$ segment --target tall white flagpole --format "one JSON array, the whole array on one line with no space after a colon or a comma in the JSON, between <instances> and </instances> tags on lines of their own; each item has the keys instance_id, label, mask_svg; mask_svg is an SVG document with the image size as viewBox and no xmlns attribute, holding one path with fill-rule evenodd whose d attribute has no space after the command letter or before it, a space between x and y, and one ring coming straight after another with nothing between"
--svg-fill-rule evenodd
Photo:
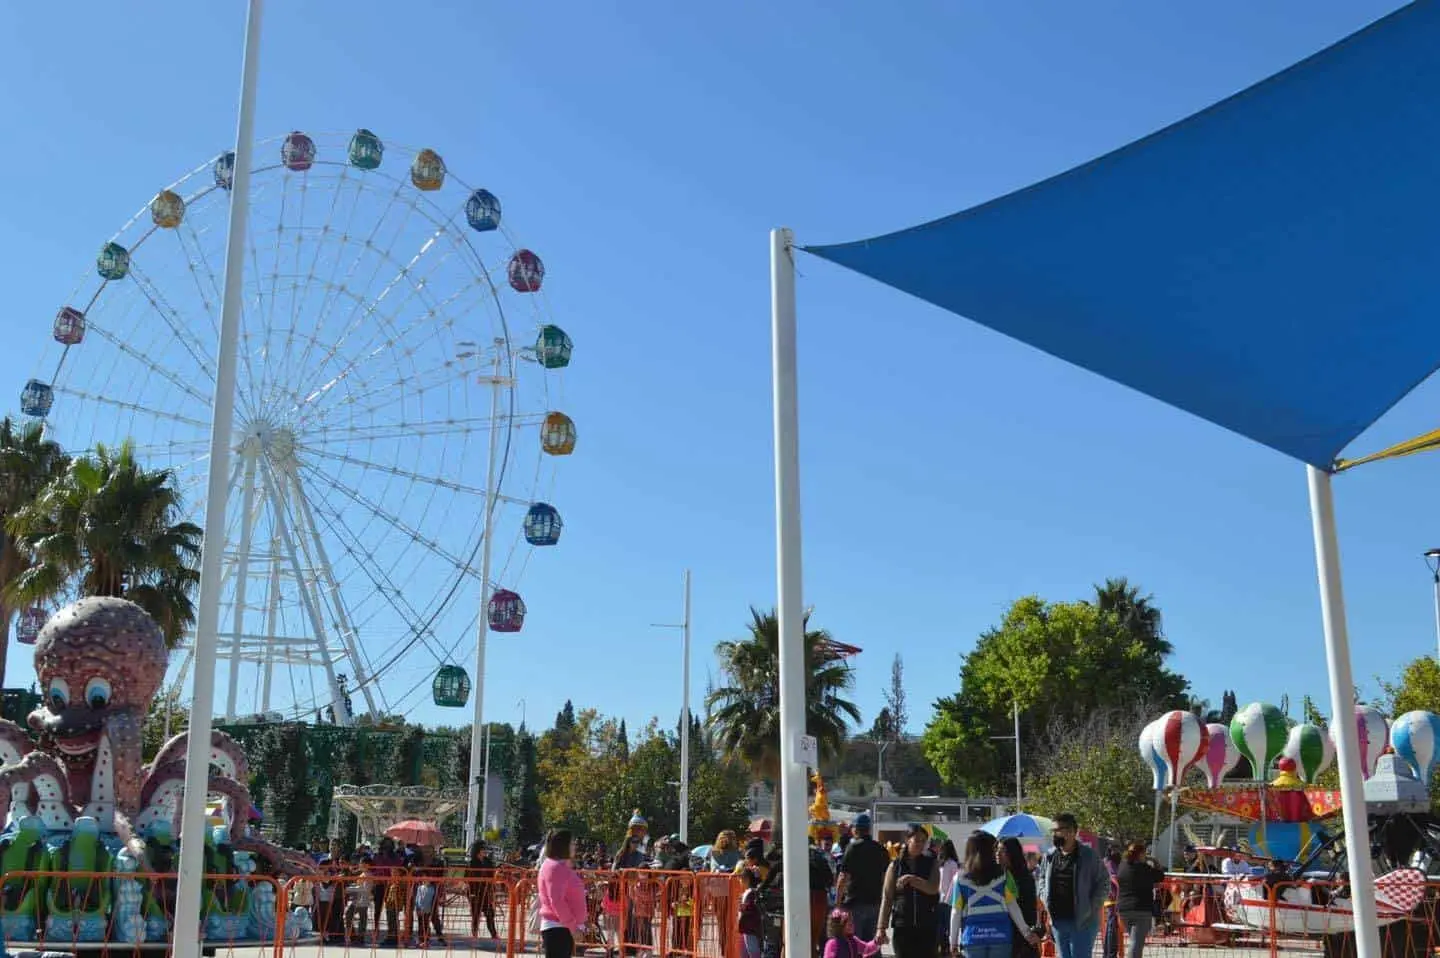
<instances>
[{"instance_id":1,"label":"tall white flagpole","mask_svg":"<svg viewBox=\"0 0 1440 958\"><path fill-rule=\"evenodd\" d=\"M1372 861L1368 852L1368 822L1357 729L1354 718L1355 694L1347 630L1333 501L1331 473L1307 465L1319 589L1332 704L1331 733L1335 740L1342 796L1344 825L1351 854L1347 855L1351 898L1355 921L1357 958L1381 958Z\"/></svg>"},{"instance_id":2,"label":"tall white flagpole","mask_svg":"<svg viewBox=\"0 0 1440 958\"><path fill-rule=\"evenodd\" d=\"M243 272L252 159L262 0L249 0L234 161L230 192L230 211L209 458L209 469L194 646L194 673L185 783L178 884L173 927L174 958L199 958L201 890L205 868L204 830L208 827L206 812L218 638L218 626L234 410L238 341L243 305Z\"/></svg>"},{"instance_id":3,"label":"tall white flagpole","mask_svg":"<svg viewBox=\"0 0 1440 958\"><path fill-rule=\"evenodd\" d=\"M799 750L805 733L806 701L799 467L797 366L797 334L792 231L783 228L771 231L772 337L777 559L781 781L781 820L777 831L782 836L784 913L793 916L809 915L808 866L807 760ZM785 945L788 956L810 955L810 922L802 920L785 921Z\"/></svg>"}]
</instances>

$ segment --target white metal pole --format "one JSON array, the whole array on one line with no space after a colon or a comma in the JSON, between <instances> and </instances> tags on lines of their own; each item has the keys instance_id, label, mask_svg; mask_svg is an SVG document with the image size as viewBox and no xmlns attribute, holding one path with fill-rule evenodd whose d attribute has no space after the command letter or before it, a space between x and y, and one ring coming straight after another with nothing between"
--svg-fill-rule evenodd
<instances>
[{"instance_id":1,"label":"white metal pole","mask_svg":"<svg viewBox=\"0 0 1440 958\"><path fill-rule=\"evenodd\" d=\"M491 752L492 727L487 723L485 728L483 773L484 781L483 787L487 793L487 800ZM489 828L488 809L488 799L477 835L482 840L485 832Z\"/></svg>"},{"instance_id":2,"label":"white metal pole","mask_svg":"<svg viewBox=\"0 0 1440 958\"><path fill-rule=\"evenodd\" d=\"M1341 785L1344 826L1352 853L1347 856L1353 912L1355 919L1357 958L1381 958L1371 855L1352 852L1368 850L1368 823L1356 722L1347 719L1354 711L1355 693L1349 649L1330 473L1307 465L1317 568L1333 715L1346 718L1332 723Z\"/></svg>"},{"instance_id":3,"label":"white metal pole","mask_svg":"<svg viewBox=\"0 0 1440 958\"><path fill-rule=\"evenodd\" d=\"M248 567L252 538L255 474L256 463L253 442L247 441L241 454L244 461L244 483L242 495L241 532L235 584L235 598L226 713L227 721L234 722L237 716L237 704L242 653L243 633Z\"/></svg>"},{"instance_id":4,"label":"white metal pole","mask_svg":"<svg viewBox=\"0 0 1440 958\"><path fill-rule=\"evenodd\" d=\"M470 846L484 830L477 827L478 822L488 811L488 781L482 783L476 773L484 763L482 733L484 726L485 659L488 628L488 608L491 591L490 580L493 524L496 498L496 472L498 451L500 394L505 382L501 375L504 358L504 341L498 338L494 344L496 349L491 380L492 393L484 523L482 534L481 594L477 633L476 672L474 683L474 706L469 767L471 771L466 823L466 848Z\"/></svg>"},{"instance_id":5,"label":"white metal pole","mask_svg":"<svg viewBox=\"0 0 1440 958\"><path fill-rule=\"evenodd\" d=\"M1015 765L1016 773L1016 794L1017 798L1016 811L1017 815L1021 812L1023 800L1021 754L1020 722L1018 700L1013 702L1014 726Z\"/></svg>"},{"instance_id":6,"label":"white metal pole","mask_svg":"<svg viewBox=\"0 0 1440 958\"><path fill-rule=\"evenodd\" d=\"M218 343L207 495L195 633L195 665L189 733L178 883L173 926L173 953L176 958L200 958L200 909L205 860L204 837L215 691L219 606L228 497L227 481L234 412L238 339L243 307L243 276L257 78L262 0L249 0L243 58L221 317Z\"/></svg>"},{"instance_id":7,"label":"white metal pole","mask_svg":"<svg viewBox=\"0 0 1440 958\"><path fill-rule=\"evenodd\" d=\"M806 731L806 691L799 466L797 359L797 328L794 282L793 233L784 228L771 231L772 335L777 571L780 688L781 818L778 830L783 842L783 879L784 913L793 916L809 915L807 835L807 767L799 751L800 740ZM789 956L810 955L810 922L802 920L785 921L785 949Z\"/></svg>"},{"instance_id":8,"label":"white metal pole","mask_svg":"<svg viewBox=\"0 0 1440 958\"><path fill-rule=\"evenodd\" d=\"M688 847L690 760L690 670L691 648L691 571L687 569L684 575L683 627L682 656L683 661L682 696L682 723L680 745L679 826L680 841Z\"/></svg>"},{"instance_id":9,"label":"white metal pole","mask_svg":"<svg viewBox=\"0 0 1440 958\"><path fill-rule=\"evenodd\" d=\"M1437 660L1440 660L1440 570L1437 570L1434 575L1434 601L1436 626L1437 648Z\"/></svg>"}]
</instances>

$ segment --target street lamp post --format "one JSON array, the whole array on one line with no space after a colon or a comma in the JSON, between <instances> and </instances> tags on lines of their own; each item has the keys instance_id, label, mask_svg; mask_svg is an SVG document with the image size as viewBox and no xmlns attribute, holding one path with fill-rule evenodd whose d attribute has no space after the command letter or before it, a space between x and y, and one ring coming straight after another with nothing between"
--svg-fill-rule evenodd
<instances>
[{"instance_id":1,"label":"street lamp post","mask_svg":"<svg viewBox=\"0 0 1440 958\"><path fill-rule=\"evenodd\" d=\"M682 631L682 712L680 734L680 779L678 784L679 796L679 834L681 842L688 846L689 788L690 776L690 733L691 719L690 696L691 598L691 571L686 569L684 575L683 621L679 624L652 623L652 627L678 629Z\"/></svg>"},{"instance_id":2,"label":"street lamp post","mask_svg":"<svg viewBox=\"0 0 1440 958\"><path fill-rule=\"evenodd\" d=\"M1440 659L1440 549L1431 549L1423 554L1427 565L1431 570L1433 579L1434 603L1437 637L1437 659Z\"/></svg>"}]
</instances>

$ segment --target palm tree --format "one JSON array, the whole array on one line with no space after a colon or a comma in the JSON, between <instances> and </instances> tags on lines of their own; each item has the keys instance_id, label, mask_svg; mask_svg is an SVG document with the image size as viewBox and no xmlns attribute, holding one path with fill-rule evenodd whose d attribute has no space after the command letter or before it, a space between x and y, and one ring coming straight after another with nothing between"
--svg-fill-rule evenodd
<instances>
[{"instance_id":1,"label":"palm tree","mask_svg":"<svg viewBox=\"0 0 1440 958\"><path fill-rule=\"evenodd\" d=\"M8 416L0 420L0 681L3 681L7 657L11 623L20 604L5 601L3 592L28 566L28 555L14 545L2 527L10 518L33 500L47 484L64 472L68 461L59 446L46 438L39 422L18 425Z\"/></svg>"},{"instance_id":2,"label":"palm tree","mask_svg":"<svg viewBox=\"0 0 1440 958\"><path fill-rule=\"evenodd\" d=\"M728 683L707 695L708 724L715 733L717 749L744 763L757 778L775 780L780 773L779 628L775 612L761 613L752 607L747 638L723 641L715 647ZM806 683L806 733L816 737L822 761L837 756L845 745L850 724L860 722L860 712L854 703L841 696L853 689L854 677L833 646L829 632L810 629L804 631Z\"/></svg>"},{"instance_id":3,"label":"palm tree","mask_svg":"<svg viewBox=\"0 0 1440 958\"><path fill-rule=\"evenodd\" d=\"M177 644L196 616L192 597L199 580L198 563L203 532L197 524L178 520L183 512L173 473L169 469L145 470L135 459L133 446L128 440L115 450L99 444L93 453L71 461L63 474L7 519L7 528L17 547L29 556L29 566L5 587L5 599L12 607L49 600L74 589L84 596L125 597L146 609L161 627L170 646Z\"/></svg>"},{"instance_id":4,"label":"palm tree","mask_svg":"<svg viewBox=\"0 0 1440 958\"><path fill-rule=\"evenodd\" d=\"M1095 586L1095 605L1100 611L1114 614L1126 632L1140 641L1149 649L1165 658L1173 653L1173 647L1164 635L1161 611L1154 604L1154 595L1140 595L1137 587L1130 584L1125 577L1106 579L1104 584Z\"/></svg>"}]
</instances>

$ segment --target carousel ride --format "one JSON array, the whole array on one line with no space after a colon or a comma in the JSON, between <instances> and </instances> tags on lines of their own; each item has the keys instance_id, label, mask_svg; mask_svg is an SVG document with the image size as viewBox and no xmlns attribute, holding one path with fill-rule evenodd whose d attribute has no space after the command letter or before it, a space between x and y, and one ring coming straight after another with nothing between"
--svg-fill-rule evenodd
<instances>
[{"instance_id":1,"label":"carousel ride","mask_svg":"<svg viewBox=\"0 0 1440 958\"><path fill-rule=\"evenodd\" d=\"M1197 853L1246 864L1241 872L1186 898L1180 923L1190 938L1205 943L1244 933L1307 937L1352 932L1354 924L1345 857L1354 845L1342 831L1340 790L1323 786L1319 780L1334 762L1335 748L1327 730L1313 724L1290 724L1279 709L1258 702L1238 711L1229 726L1204 723L1190 712L1171 711L1146 727L1140 737L1140 752L1155 779L1157 831L1162 796L1168 793L1173 806L1245 822L1245 835L1235 848L1200 847ZM1428 784L1439 760L1440 717L1425 711L1406 712L1391 723L1374 707L1355 706L1370 829L1363 846L1373 859L1377 908L1382 927L1409 918L1425 899L1428 879L1440 876L1440 823L1431 817ZM1254 774L1248 782L1226 780L1244 760ZM1193 768L1203 773L1205 787L1187 787L1183 780ZM1172 878L1213 880L1213 874L1181 874Z\"/></svg>"}]
</instances>

